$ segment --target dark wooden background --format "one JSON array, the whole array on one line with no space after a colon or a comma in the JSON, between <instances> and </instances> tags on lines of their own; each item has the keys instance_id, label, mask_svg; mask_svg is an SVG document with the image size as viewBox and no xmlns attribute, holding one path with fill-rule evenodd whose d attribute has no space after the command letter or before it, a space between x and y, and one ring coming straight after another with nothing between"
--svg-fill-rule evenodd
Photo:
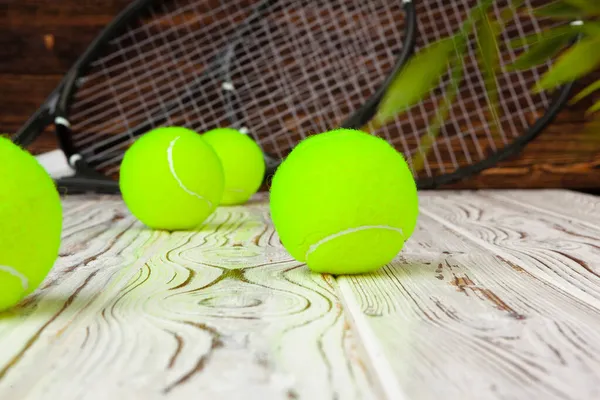
<instances>
[{"instance_id":1,"label":"dark wooden background","mask_svg":"<svg viewBox=\"0 0 600 400\"><path fill-rule=\"evenodd\" d=\"M51 92L63 75L92 39L131 0L0 0L0 132L13 132L19 128ZM485 187L506 188L519 187L526 188L559 187L597 191L600 187L600 116L594 121L583 114L589 102L564 109L552 126L547 129L519 155L478 176L463 182L459 186L465 188L478 188ZM36 154L57 147L52 135L49 131L29 149ZM599 72L582 83L577 88L600 77Z\"/></svg>"}]
</instances>

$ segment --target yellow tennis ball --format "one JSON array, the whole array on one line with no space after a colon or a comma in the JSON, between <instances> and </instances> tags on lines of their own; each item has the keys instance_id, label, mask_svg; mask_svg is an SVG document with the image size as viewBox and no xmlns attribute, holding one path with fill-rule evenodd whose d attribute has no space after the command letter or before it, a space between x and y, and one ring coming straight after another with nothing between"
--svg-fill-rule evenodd
<instances>
[{"instance_id":1,"label":"yellow tennis ball","mask_svg":"<svg viewBox=\"0 0 600 400\"><path fill-rule=\"evenodd\" d=\"M141 137L127 150L121 164L119 183L123 199L132 214L150 228L168 231L193 229L201 225L218 206L223 195L224 181L223 168L217 155L204 139L194 131L181 127L164 127L152 130Z\"/></svg>"},{"instance_id":2,"label":"yellow tennis ball","mask_svg":"<svg viewBox=\"0 0 600 400\"><path fill-rule=\"evenodd\" d=\"M270 208L273 223L285 248L298 261L305 262L310 269L316 272L339 274L363 273L375 270L392 261L402 249L405 242L413 233L418 218L418 200L416 184L409 168L401 154L383 139L360 131L344 129L339 129L309 137L296 146L275 172L270 190Z\"/></svg>"},{"instance_id":3,"label":"yellow tennis ball","mask_svg":"<svg viewBox=\"0 0 600 400\"><path fill-rule=\"evenodd\" d=\"M210 144L218 155L223 165L225 176L225 188L221 204L225 205L242 204L249 200L259 189L263 181L266 167L264 157L261 149L256 142L246 135L232 128L219 128L206 132L203 136L206 141Z\"/></svg>"},{"instance_id":4,"label":"yellow tennis ball","mask_svg":"<svg viewBox=\"0 0 600 400\"><path fill-rule=\"evenodd\" d=\"M6 138L0 137L0 311L16 305L21 299L35 290L46 277L58 257L62 226L62 208L59 195L52 179L34 157Z\"/></svg>"}]
</instances>

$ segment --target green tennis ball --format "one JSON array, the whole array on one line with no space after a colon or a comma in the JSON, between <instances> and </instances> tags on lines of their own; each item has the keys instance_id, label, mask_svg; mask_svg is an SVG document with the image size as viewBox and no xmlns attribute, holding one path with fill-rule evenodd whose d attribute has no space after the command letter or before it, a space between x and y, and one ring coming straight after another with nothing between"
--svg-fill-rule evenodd
<instances>
[{"instance_id":1,"label":"green tennis ball","mask_svg":"<svg viewBox=\"0 0 600 400\"><path fill-rule=\"evenodd\" d=\"M162 230L188 230L198 227L217 208L223 195L224 183L223 168L217 155L204 139L194 131L181 127L164 127L152 130L141 137L127 150L121 164L119 183L123 199L132 214L150 228Z\"/></svg>"},{"instance_id":2,"label":"green tennis ball","mask_svg":"<svg viewBox=\"0 0 600 400\"><path fill-rule=\"evenodd\" d=\"M221 203L225 205L242 204L249 200L259 189L263 181L266 167L263 154L261 148L249 137L232 128L218 128L207 132L203 136L206 141L210 144L218 155L222 163L225 174L225 190Z\"/></svg>"},{"instance_id":3,"label":"green tennis ball","mask_svg":"<svg viewBox=\"0 0 600 400\"><path fill-rule=\"evenodd\" d=\"M8 309L39 287L53 266L58 256L62 226L62 208L60 198L52 179L35 158L6 138L0 137L0 310Z\"/></svg>"},{"instance_id":4,"label":"green tennis ball","mask_svg":"<svg viewBox=\"0 0 600 400\"><path fill-rule=\"evenodd\" d=\"M392 261L402 249L405 242L413 233L418 218L418 199L415 181L402 155L383 139L357 130L340 129L308 137L297 146L276 170L270 190L270 205L272 220L283 245L296 260L306 263L311 270L324 273L343 274L363 273L375 270Z\"/></svg>"}]
</instances>

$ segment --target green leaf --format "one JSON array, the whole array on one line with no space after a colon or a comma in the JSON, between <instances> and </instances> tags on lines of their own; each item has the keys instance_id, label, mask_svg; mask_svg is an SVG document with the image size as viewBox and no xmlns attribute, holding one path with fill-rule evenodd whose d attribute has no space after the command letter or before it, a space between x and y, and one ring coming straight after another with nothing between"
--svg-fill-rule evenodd
<instances>
[{"instance_id":1,"label":"green leaf","mask_svg":"<svg viewBox=\"0 0 600 400\"><path fill-rule=\"evenodd\" d=\"M417 103L437 85L441 77L448 67L449 58L454 48L454 37L449 37L436 42L425 48L413 56L402 71L395 77L388 89L380 105L374 120L375 123L382 125L404 110Z\"/></svg>"},{"instance_id":2,"label":"green leaf","mask_svg":"<svg viewBox=\"0 0 600 400\"><path fill-rule=\"evenodd\" d=\"M422 139L418 151L420 152L414 156L412 162L413 168L418 171L423 168L427 153L438 137L442 126L447 119L452 105L459 91L459 84L463 77L464 71L464 64L461 59L466 50L466 40L456 47L456 59L452 70L450 87L437 111L433 121L429 125L427 133Z\"/></svg>"},{"instance_id":3,"label":"green leaf","mask_svg":"<svg viewBox=\"0 0 600 400\"><path fill-rule=\"evenodd\" d=\"M479 9L480 16L474 15L478 19L475 25L478 48L478 62L484 78L484 82L486 90L486 100L493 119L489 124L500 128L500 121L498 107L498 89L496 75L497 70L500 69L500 51L497 39L504 29L507 22L512 21L525 0L516 0L511 2L510 6L502 9L498 20L493 19L495 14L486 12L489 10L483 8Z\"/></svg>"},{"instance_id":4,"label":"green leaf","mask_svg":"<svg viewBox=\"0 0 600 400\"><path fill-rule=\"evenodd\" d=\"M592 21L585 21L583 25L581 27L582 31L585 32L586 35L591 36L600 36L600 22Z\"/></svg>"},{"instance_id":5,"label":"green leaf","mask_svg":"<svg viewBox=\"0 0 600 400\"><path fill-rule=\"evenodd\" d=\"M499 49L497 39L504 26L503 22L497 21L491 21L487 13L482 10L480 18L476 25L476 33L478 48L478 61L483 74L486 91L486 99L495 124L499 126L499 116L497 108L498 100L498 90L496 78L496 72L499 68Z\"/></svg>"},{"instance_id":6,"label":"green leaf","mask_svg":"<svg viewBox=\"0 0 600 400\"><path fill-rule=\"evenodd\" d=\"M524 52L511 64L508 66L508 70L512 71L519 70L525 70L540 65L553 57L561 51L565 47L568 45L572 38L572 37L565 35L548 38L540 41L535 44L531 45L530 49Z\"/></svg>"},{"instance_id":7,"label":"green leaf","mask_svg":"<svg viewBox=\"0 0 600 400\"><path fill-rule=\"evenodd\" d=\"M550 89L565 83L570 82L590 73L600 65L600 37L585 38L567 50L559 57L557 61L535 86L534 90L537 92Z\"/></svg>"},{"instance_id":8,"label":"green leaf","mask_svg":"<svg viewBox=\"0 0 600 400\"><path fill-rule=\"evenodd\" d=\"M597 81L589 85L578 93L578 94L571 99L569 103L574 104L598 90L600 90L600 80L597 80Z\"/></svg>"},{"instance_id":9,"label":"green leaf","mask_svg":"<svg viewBox=\"0 0 600 400\"><path fill-rule=\"evenodd\" d=\"M580 10L585 14L583 15L591 16L600 15L600 3L597 2L597 0L562 0L567 4Z\"/></svg>"},{"instance_id":10,"label":"green leaf","mask_svg":"<svg viewBox=\"0 0 600 400\"><path fill-rule=\"evenodd\" d=\"M542 41L564 36L567 41L572 40L583 31L584 27L580 25L565 25L554 28L542 30L542 32L514 39L508 42L508 46L513 49L518 49L524 47L531 46Z\"/></svg>"},{"instance_id":11,"label":"green leaf","mask_svg":"<svg viewBox=\"0 0 600 400\"><path fill-rule=\"evenodd\" d=\"M443 99L442 103L438 109L433 122L430 123L428 130L419 147L418 152L413 158L412 163L414 169L418 171L423 167L426 158L426 154L439 135L441 127L448 117L452 105L459 91L459 84L463 77L465 66L462 59L466 52L468 41L468 37L474 26L482 15L482 11L486 10L492 5L494 0L484 0L478 6L472 9L466 21L462 24L460 32L454 35L454 47L455 53L452 61L451 84L449 89Z\"/></svg>"},{"instance_id":12,"label":"green leaf","mask_svg":"<svg viewBox=\"0 0 600 400\"><path fill-rule=\"evenodd\" d=\"M598 101L586 111L587 116L588 115L594 113L598 111L600 111L600 100Z\"/></svg>"},{"instance_id":13,"label":"green leaf","mask_svg":"<svg viewBox=\"0 0 600 400\"><path fill-rule=\"evenodd\" d=\"M565 2L566 1L559 0L540 7L533 10L533 14L538 17L549 17L559 19L566 19L570 20L574 19L578 19L582 17L582 10L579 8Z\"/></svg>"},{"instance_id":14,"label":"green leaf","mask_svg":"<svg viewBox=\"0 0 600 400\"><path fill-rule=\"evenodd\" d=\"M510 2L510 6L508 7L503 8L503 9L500 13L500 22L504 25L512 19L514 18L514 17L518 12L518 10L522 5L525 1L526 0L515 0Z\"/></svg>"}]
</instances>

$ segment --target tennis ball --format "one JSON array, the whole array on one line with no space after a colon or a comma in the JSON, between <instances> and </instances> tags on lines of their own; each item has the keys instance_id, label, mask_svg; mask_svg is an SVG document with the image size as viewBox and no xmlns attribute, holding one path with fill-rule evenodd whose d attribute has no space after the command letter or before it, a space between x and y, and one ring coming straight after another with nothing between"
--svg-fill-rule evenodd
<instances>
[{"instance_id":1,"label":"tennis ball","mask_svg":"<svg viewBox=\"0 0 600 400\"><path fill-rule=\"evenodd\" d=\"M263 154L261 149L256 142L246 135L232 128L219 128L206 132L203 136L206 141L210 144L218 155L223 165L225 176L225 189L221 203L225 205L242 204L249 200L259 189L263 181L266 167Z\"/></svg>"},{"instance_id":2,"label":"tennis ball","mask_svg":"<svg viewBox=\"0 0 600 400\"><path fill-rule=\"evenodd\" d=\"M306 263L309 268L316 272L339 274L365 273L378 269L395 258L415 229L418 215L418 199L415 181L402 155L383 139L357 130L339 129L308 137L297 145L279 167L273 177L270 192L270 206L272 221L283 245L296 260Z\"/></svg>"},{"instance_id":3,"label":"tennis ball","mask_svg":"<svg viewBox=\"0 0 600 400\"><path fill-rule=\"evenodd\" d=\"M161 127L144 134L126 151L120 169L119 185L125 203L133 215L150 228L169 231L180 230L189 230L199 226L218 206L223 195L224 183L223 169L217 154L198 133L183 127Z\"/></svg>"},{"instance_id":4,"label":"tennis ball","mask_svg":"<svg viewBox=\"0 0 600 400\"><path fill-rule=\"evenodd\" d=\"M0 137L0 310L8 309L39 287L53 266L58 256L62 226L62 209L60 197L53 181L46 171L33 156L16 145L6 138Z\"/></svg>"}]
</instances>

